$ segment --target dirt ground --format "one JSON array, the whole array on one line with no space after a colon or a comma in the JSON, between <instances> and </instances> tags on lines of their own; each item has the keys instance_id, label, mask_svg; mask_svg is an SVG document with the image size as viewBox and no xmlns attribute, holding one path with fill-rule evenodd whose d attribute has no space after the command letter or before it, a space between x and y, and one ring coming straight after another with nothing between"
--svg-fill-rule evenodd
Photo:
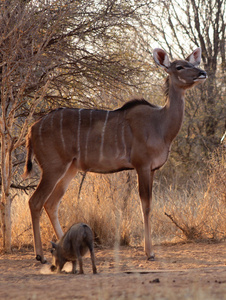
<instances>
[{"instance_id":1,"label":"dirt ground","mask_svg":"<svg viewBox=\"0 0 226 300\"><path fill-rule=\"evenodd\" d=\"M50 264L42 265L34 260L34 253L28 250L16 251L11 255L1 254L0 259L0 299L175 299L222 299L226 299L226 243L212 244L196 244L190 243L184 244L155 246L156 260L153 262L147 262L142 248L121 247L118 249L95 249L98 274L94 276L91 271L91 262L88 254L83 258L85 275L64 274L50 273L49 268ZM49 263L51 262L51 255L46 251L46 257Z\"/></svg>"}]
</instances>

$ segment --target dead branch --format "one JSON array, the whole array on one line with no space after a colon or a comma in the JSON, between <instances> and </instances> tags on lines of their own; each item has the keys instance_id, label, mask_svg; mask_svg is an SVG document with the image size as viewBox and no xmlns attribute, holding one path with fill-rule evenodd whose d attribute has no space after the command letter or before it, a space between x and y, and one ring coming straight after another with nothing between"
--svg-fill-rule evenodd
<instances>
[{"instance_id":1,"label":"dead branch","mask_svg":"<svg viewBox=\"0 0 226 300\"><path fill-rule=\"evenodd\" d=\"M178 228L187 236L187 231L180 226L171 215L170 215L165 212L165 214L169 219L170 217L170 219L176 226Z\"/></svg>"}]
</instances>

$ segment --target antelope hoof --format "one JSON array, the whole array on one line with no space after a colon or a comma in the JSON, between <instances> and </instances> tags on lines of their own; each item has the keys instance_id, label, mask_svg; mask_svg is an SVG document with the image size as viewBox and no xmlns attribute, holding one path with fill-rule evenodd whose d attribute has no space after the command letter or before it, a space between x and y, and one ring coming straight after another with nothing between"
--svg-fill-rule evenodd
<instances>
[{"instance_id":1,"label":"antelope hoof","mask_svg":"<svg viewBox=\"0 0 226 300\"><path fill-rule=\"evenodd\" d=\"M44 257L43 259L40 255L37 255L36 258L36 260L41 262L43 264L47 263L47 261Z\"/></svg>"},{"instance_id":2,"label":"antelope hoof","mask_svg":"<svg viewBox=\"0 0 226 300\"><path fill-rule=\"evenodd\" d=\"M151 256L146 259L149 261L155 261L155 255L151 255Z\"/></svg>"}]
</instances>

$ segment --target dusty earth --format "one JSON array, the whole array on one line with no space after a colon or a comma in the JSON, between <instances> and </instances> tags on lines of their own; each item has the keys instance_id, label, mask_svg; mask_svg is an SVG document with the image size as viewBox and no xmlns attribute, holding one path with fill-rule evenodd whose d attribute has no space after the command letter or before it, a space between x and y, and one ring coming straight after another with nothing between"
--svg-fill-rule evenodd
<instances>
[{"instance_id":1,"label":"dusty earth","mask_svg":"<svg viewBox=\"0 0 226 300\"><path fill-rule=\"evenodd\" d=\"M9 255L5 254L0 256L0 299L199 299L226 299L226 243L212 244L196 244L190 243L186 244L155 246L156 260L153 262L147 262L142 248L121 247L118 249L95 249L98 274L94 276L91 271L91 262L88 254L84 259L84 267L85 275L62 274L50 273L49 268L50 264L43 265L35 261L33 252L28 250L18 250ZM51 263L51 256L46 251L46 259Z\"/></svg>"}]
</instances>

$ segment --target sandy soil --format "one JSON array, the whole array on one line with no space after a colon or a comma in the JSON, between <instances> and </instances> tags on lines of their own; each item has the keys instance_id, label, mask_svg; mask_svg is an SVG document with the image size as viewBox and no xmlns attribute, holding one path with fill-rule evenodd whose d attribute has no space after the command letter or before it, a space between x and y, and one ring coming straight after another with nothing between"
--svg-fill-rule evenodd
<instances>
[{"instance_id":1,"label":"sandy soil","mask_svg":"<svg viewBox=\"0 0 226 300\"><path fill-rule=\"evenodd\" d=\"M152 262L147 262L142 248L121 247L117 250L111 249L95 249L96 253L96 260L98 271L98 275L93 275L91 271L91 262L88 254L84 259L84 267L85 275L59 274L49 272L49 264L43 265L35 261L33 252L28 250L16 251L12 254L8 255L1 254L0 259L0 299L199 299L226 299L226 243L214 244L191 244L155 246L156 261ZM45 253L49 263L51 262L51 257L49 253Z\"/></svg>"}]
</instances>

